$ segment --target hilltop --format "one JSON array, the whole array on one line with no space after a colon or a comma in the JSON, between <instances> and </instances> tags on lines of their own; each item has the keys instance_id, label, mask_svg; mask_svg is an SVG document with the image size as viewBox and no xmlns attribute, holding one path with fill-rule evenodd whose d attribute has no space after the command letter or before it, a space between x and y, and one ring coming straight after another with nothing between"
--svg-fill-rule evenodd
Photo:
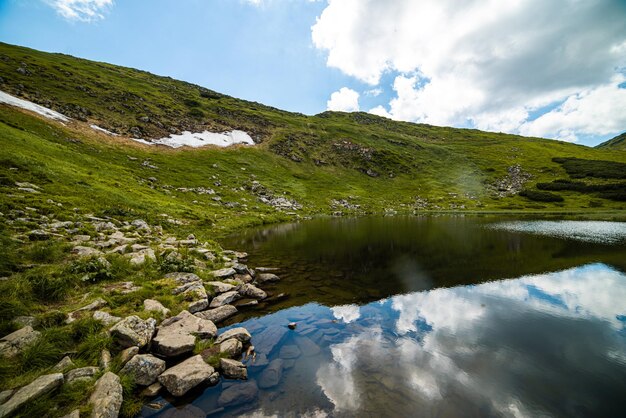
<instances>
[{"instance_id":1,"label":"hilltop","mask_svg":"<svg viewBox=\"0 0 626 418\"><path fill-rule=\"evenodd\" d=\"M621 150L626 152L626 132L621 134L598 145L597 144L597 148Z\"/></svg>"}]
</instances>

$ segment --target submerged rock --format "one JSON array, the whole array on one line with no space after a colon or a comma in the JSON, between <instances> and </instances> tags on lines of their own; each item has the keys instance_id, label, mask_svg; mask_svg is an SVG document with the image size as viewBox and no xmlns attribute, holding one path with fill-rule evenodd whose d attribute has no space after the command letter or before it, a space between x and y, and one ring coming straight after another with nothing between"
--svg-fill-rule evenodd
<instances>
[{"instance_id":1,"label":"submerged rock","mask_svg":"<svg viewBox=\"0 0 626 418\"><path fill-rule=\"evenodd\" d=\"M0 356L7 357L13 357L30 345L34 343L40 337L40 332L35 330L30 326L26 326L0 339Z\"/></svg>"},{"instance_id":2,"label":"submerged rock","mask_svg":"<svg viewBox=\"0 0 626 418\"><path fill-rule=\"evenodd\" d=\"M111 372L107 372L96 382L94 390L89 400L92 407L91 418L117 418L123 401L123 390L118 376Z\"/></svg>"},{"instance_id":3,"label":"submerged rock","mask_svg":"<svg viewBox=\"0 0 626 418\"><path fill-rule=\"evenodd\" d=\"M287 327L277 326L270 326L255 336L255 347L257 352L262 353L269 355L274 349L282 340L285 336L288 331Z\"/></svg>"},{"instance_id":4,"label":"submerged rock","mask_svg":"<svg viewBox=\"0 0 626 418\"><path fill-rule=\"evenodd\" d=\"M206 363L200 355L196 355L169 369L162 373L158 378L159 382L174 396L182 396L193 388L204 382L208 382L213 384L218 382L219 374L215 372L214 368Z\"/></svg>"},{"instance_id":5,"label":"submerged rock","mask_svg":"<svg viewBox=\"0 0 626 418\"><path fill-rule=\"evenodd\" d=\"M166 370L166 362L150 354L141 354L135 356L127 362L121 370L121 373L132 375L137 384L147 386L156 382L159 375Z\"/></svg>"},{"instance_id":6,"label":"submerged rock","mask_svg":"<svg viewBox=\"0 0 626 418\"><path fill-rule=\"evenodd\" d=\"M239 405L251 402L255 400L258 394L258 387L255 381L251 380L243 383L235 384L223 390L218 399L218 406L223 407L227 407Z\"/></svg>"},{"instance_id":7,"label":"submerged rock","mask_svg":"<svg viewBox=\"0 0 626 418\"><path fill-rule=\"evenodd\" d=\"M273 387L279 384L282 377L283 363L283 359L276 359L271 361L267 367L263 371L259 380L259 387L264 389Z\"/></svg>"},{"instance_id":8,"label":"submerged rock","mask_svg":"<svg viewBox=\"0 0 626 418\"><path fill-rule=\"evenodd\" d=\"M300 357L301 353L301 351L298 347L297 345L285 345L283 346L282 346L279 353L279 357L283 359L294 359Z\"/></svg>"},{"instance_id":9,"label":"submerged rock","mask_svg":"<svg viewBox=\"0 0 626 418\"><path fill-rule=\"evenodd\" d=\"M110 332L113 338L123 347L128 347L135 346L141 348L148 344L151 340L156 328L156 320L150 318L144 321L136 315L132 315L117 323L111 328Z\"/></svg>"},{"instance_id":10,"label":"submerged rock","mask_svg":"<svg viewBox=\"0 0 626 418\"><path fill-rule=\"evenodd\" d=\"M41 376L29 384L21 388L6 402L0 406L0 418L12 415L13 412L26 404L31 402L40 397L51 392L60 386L61 386L64 380L63 374L59 373L55 373Z\"/></svg>"},{"instance_id":11,"label":"submerged rock","mask_svg":"<svg viewBox=\"0 0 626 418\"><path fill-rule=\"evenodd\" d=\"M187 311L183 311L176 316L165 320L158 329L157 335L154 339L155 347L155 352L168 357L180 355L192 351L195 345L196 336L203 339L216 337L217 331L216 326L210 321L197 317Z\"/></svg>"}]
</instances>

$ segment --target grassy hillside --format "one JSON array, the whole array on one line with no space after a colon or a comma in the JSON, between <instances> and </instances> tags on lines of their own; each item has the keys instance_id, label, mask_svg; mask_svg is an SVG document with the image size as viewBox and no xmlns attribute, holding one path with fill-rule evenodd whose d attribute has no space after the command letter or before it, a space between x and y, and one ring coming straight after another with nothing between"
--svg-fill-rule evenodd
<instances>
[{"instance_id":1,"label":"grassy hillside","mask_svg":"<svg viewBox=\"0 0 626 418\"><path fill-rule=\"evenodd\" d=\"M609 140L597 145L597 148L612 149L626 151L626 132L625 132Z\"/></svg>"}]
</instances>

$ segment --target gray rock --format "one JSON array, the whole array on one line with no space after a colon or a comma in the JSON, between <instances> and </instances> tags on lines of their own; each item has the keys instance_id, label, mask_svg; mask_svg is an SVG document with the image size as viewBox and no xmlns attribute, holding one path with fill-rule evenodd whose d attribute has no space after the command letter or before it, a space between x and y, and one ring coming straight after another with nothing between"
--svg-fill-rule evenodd
<instances>
[{"instance_id":1,"label":"gray rock","mask_svg":"<svg viewBox=\"0 0 626 418\"><path fill-rule=\"evenodd\" d=\"M156 261L156 256L153 249L149 248L138 251L126 255L130 258L130 263L134 265L142 265L148 260Z\"/></svg>"},{"instance_id":2,"label":"gray rock","mask_svg":"<svg viewBox=\"0 0 626 418\"><path fill-rule=\"evenodd\" d=\"M279 353L279 357L283 359L294 359L300 357L301 353L301 351L298 347L297 345L285 345L283 346L282 346Z\"/></svg>"},{"instance_id":3,"label":"gray rock","mask_svg":"<svg viewBox=\"0 0 626 418\"><path fill-rule=\"evenodd\" d=\"M243 343L247 343L251 340L251 336L249 332L245 328L241 327L237 327L229 330L219 335L215 342L216 344L220 344L225 341L229 339L234 338L238 340Z\"/></svg>"},{"instance_id":4,"label":"gray rock","mask_svg":"<svg viewBox=\"0 0 626 418\"><path fill-rule=\"evenodd\" d=\"M76 366L69 356L65 356L65 357L54 366L53 366L51 370L55 372L62 372Z\"/></svg>"},{"instance_id":5,"label":"gray rock","mask_svg":"<svg viewBox=\"0 0 626 418\"><path fill-rule=\"evenodd\" d=\"M171 318L164 320L160 327L154 340L156 353L166 356L175 356L192 351L195 345L196 336L203 339L216 337L217 331L216 326L210 321L195 316L187 311L184 311Z\"/></svg>"},{"instance_id":6,"label":"gray rock","mask_svg":"<svg viewBox=\"0 0 626 418\"><path fill-rule=\"evenodd\" d=\"M106 349L102 349L100 357L99 362L100 367L104 370L105 370L109 369L112 360L110 351Z\"/></svg>"},{"instance_id":7,"label":"gray rock","mask_svg":"<svg viewBox=\"0 0 626 418\"><path fill-rule=\"evenodd\" d=\"M15 390L5 390L1 392L0 393L0 404L2 404L4 403L14 394Z\"/></svg>"},{"instance_id":8,"label":"gray rock","mask_svg":"<svg viewBox=\"0 0 626 418\"><path fill-rule=\"evenodd\" d=\"M102 322L106 325L112 325L117 323L123 319L120 317L114 316L104 311L99 311L99 310L94 312L93 317L93 318Z\"/></svg>"},{"instance_id":9,"label":"gray rock","mask_svg":"<svg viewBox=\"0 0 626 418\"><path fill-rule=\"evenodd\" d=\"M223 407L229 407L243 404L251 402L255 400L258 394L258 387L255 381L251 380L243 383L234 384L223 390L218 399L218 406Z\"/></svg>"},{"instance_id":10,"label":"gray rock","mask_svg":"<svg viewBox=\"0 0 626 418\"><path fill-rule=\"evenodd\" d=\"M223 305L223 306L205 311L195 313L195 315L203 319L209 320L216 324L217 324L234 315L238 312L237 308L231 305Z\"/></svg>"},{"instance_id":11,"label":"gray rock","mask_svg":"<svg viewBox=\"0 0 626 418\"><path fill-rule=\"evenodd\" d=\"M177 283L182 284L193 282L201 281L201 279L197 275L193 273L179 272L175 272L173 273L169 273L165 275L165 278L172 279L174 279Z\"/></svg>"},{"instance_id":12,"label":"gray rock","mask_svg":"<svg viewBox=\"0 0 626 418\"><path fill-rule=\"evenodd\" d=\"M240 296L237 291L230 291L221 294L212 299L209 306L212 308L216 308L230 303L239 298Z\"/></svg>"},{"instance_id":13,"label":"gray rock","mask_svg":"<svg viewBox=\"0 0 626 418\"><path fill-rule=\"evenodd\" d=\"M182 396L193 388L204 382L217 383L217 377L214 368L206 363L204 361L200 355L196 355L169 369L162 373L158 378L159 382L174 396Z\"/></svg>"},{"instance_id":14,"label":"gray rock","mask_svg":"<svg viewBox=\"0 0 626 418\"><path fill-rule=\"evenodd\" d=\"M137 355L139 351L139 347L133 346L122 351L119 356L120 356L120 365L122 366L128 362L130 360L136 355Z\"/></svg>"},{"instance_id":15,"label":"gray rock","mask_svg":"<svg viewBox=\"0 0 626 418\"><path fill-rule=\"evenodd\" d=\"M245 284L240 287L239 292L242 296L260 300L267 298L267 293L262 290L251 284Z\"/></svg>"},{"instance_id":16,"label":"gray rock","mask_svg":"<svg viewBox=\"0 0 626 418\"><path fill-rule=\"evenodd\" d=\"M272 273L262 273L257 275L255 279L257 283L262 284L268 282L275 282L280 280L280 278L274 274Z\"/></svg>"},{"instance_id":17,"label":"gray rock","mask_svg":"<svg viewBox=\"0 0 626 418\"><path fill-rule=\"evenodd\" d=\"M41 230L34 230L29 232L28 236L31 241L41 241L48 240L52 237L51 236L48 232Z\"/></svg>"},{"instance_id":18,"label":"gray rock","mask_svg":"<svg viewBox=\"0 0 626 418\"><path fill-rule=\"evenodd\" d=\"M144 389L141 393L142 396L147 397L156 397L163 387L159 382L155 382Z\"/></svg>"},{"instance_id":19,"label":"gray rock","mask_svg":"<svg viewBox=\"0 0 626 418\"><path fill-rule=\"evenodd\" d=\"M288 331L287 327L277 326L270 326L255 336L255 342L254 342L257 353L264 353L268 356L274 349L282 340L285 336Z\"/></svg>"},{"instance_id":20,"label":"gray rock","mask_svg":"<svg viewBox=\"0 0 626 418\"><path fill-rule=\"evenodd\" d=\"M125 365L120 372L126 374L132 375L137 384L147 386L152 384L157 381L158 376L166 370L166 362L150 354L140 354L135 356L129 361Z\"/></svg>"},{"instance_id":21,"label":"gray rock","mask_svg":"<svg viewBox=\"0 0 626 418\"><path fill-rule=\"evenodd\" d=\"M144 310L149 311L157 312L161 313L165 318L169 315L170 311L169 309L164 307L159 301L151 299L147 299L143 301L144 306Z\"/></svg>"},{"instance_id":22,"label":"gray rock","mask_svg":"<svg viewBox=\"0 0 626 418\"><path fill-rule=\"evenodd\" d=\"M14 323L21 327L30 326L34 328L34 327L38 325L38 323L37 319L33 316L18 316L13 319Z\"/></svg>"},{"instance_id":23,"label":"gray rock","mask_svg":"<svg viewBox=\"0 0 626 418\"><path fill-rule=\"evenodd\" d=\"M89 381L98 373L99 369L98 367L84 367L80 368L72 369L64 374L65 382L69 384L80 381Z\"/></svg>"},{"instance_id":24,"label":"gray rock","mask_svg":"<svg viewBox=\"0 0 626 418\"><path fill-rule=\"evenodd\" d=\"M94 311L103 307L107 305L107 303L103 298L98 298L89 304L80 308L75 311L71 312L68 316L66 323L71 323L83 316L87 312Z\"/></svg>"},{"instance_id":25,"label":"gray rock","mask_svg":"<svg viewBox=\"0 0 626 418\"><path fill-rule=\"evenodd\" d=\"M111 372L107 372L95 383L95 388L89 400L92 408L91 418L117 418L120 410L123 399L123 390L118 376Z\"/></svg>"},{"instance_id":26,"label":"gray rock","mask_svg":"<svg viewBox=\"0 0 626 418\"><path fill-rule=\"evenodd\" d=\"M0 339L0 356L7 357L13 357L30 345L34 343L40 337L40 332L36 331L30 326L26 326Z\"/></svg>"},{"instance_id":27,"label":"gray rock","mask_svg":"<svg viewBox=\"0 0 626 418\"><path fill-rule=\"evenodd\" d=\"M62 417L63 418L80 418L80 413L79 409L76 409L74 410L68 414Z\"/></svg>"},{"instance_id":28,"label":"gray rock","mask_svg":"<svg viewBox=\"0 0 626 418\"><path fill-rule=\"evenodd\" d=\"M283 359L275 359L269 363L269 365L265 368L261 374L259 381L259 387L263 389L270 388L278 385L282 377L283 363Z\"/></svg>"},{"instance_id":29,"label":"gray rock","mask_svg":"<svg viewBox=\"0 0 626 418\"><path fill-rule=\"evenodd\" d=\"M216 270L209 273L214 277L218 279L225 279L236 274L236 271L232 268L223 268L225 269Z\"/></svg>"},{"instance_id":30,"label":"gray rock","mask_svg":"<svg viewBox=\"0 0 626 418\"><path fill-rule=\"evenodd\" d=\"M95 248L83 246L75 246L72 250L72 252L80 257L89 257L102 255L103 253Z\"/></svg>"},{"instance_id":31,"label":"gray rock","mask_svg":"<svg viewBox=\"0 0 626 418\"><path fill-rule=\"evenodd\" d=\"M238 379L247 380L247 371L246 366L242 363L235 360L222 358L220 361L220 366L222 373L226 378L234 379Z\"/></svg>"},{"instance_id":32,"label":"gray rock","mask_svg":"<svg viewBox=\"0 0 626 418\"><path fill-rule=\"evenodd\" d=\"M207 284L205 285L211 286L212 290L217 294L219 294L234 290L235 286L234 285L218 281L210 281L205 283Z\"/></svg>"},{"instance_id":33,"label":"gray rock","mask_svg":"<svg viewBox=\"0 0 626 418\"><path fill-rule=\"evenodd\" d=\"M151 340L156 328L156 322L152 317L144 321L136 315L132 315L119 322L110 329L111 336L117 341L120 346L125 347L135 346L140 348L146 346Z\"/></svg>"},{"instance_id":34,"label":"gray rock","mask_svg":"<svg viewBox=\"0 0 626 418\"><path fill-rule=\"evenodd\" d=\"M242 352L243 346L241 342L235 338L231 338L219 344L219 349L220 353L227 354L229 357L234 358L240 356Z\"/></svg>"},{"instance_id":35,"label":"gray rock","mask_svg":"<svg viewBox=\"0 0 626 418\"><path fill-rule=\"evenodd\" d=\"M51 392L63 384L64 379L62 373L53 373L55 374L44 375L39 377L29 384L21 388L6 402L0 406L0 418L10 415L24 405L33 401L38 398Z\"/></svg>"}]
</instances>

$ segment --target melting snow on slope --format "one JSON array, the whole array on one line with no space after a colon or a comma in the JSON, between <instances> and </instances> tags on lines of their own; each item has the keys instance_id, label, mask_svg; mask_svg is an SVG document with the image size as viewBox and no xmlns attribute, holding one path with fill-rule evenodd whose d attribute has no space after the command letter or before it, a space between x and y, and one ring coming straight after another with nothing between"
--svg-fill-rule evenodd
<instances>
[{"instance_id":1,"label":"melting snow on slope","mask_svg":"<svg viewBox=\"0 0 626 418\"><path fill-rule=\"evenodd\" d=\"M118 136L118 134L112 132L105 129L94 124L90 125L90 127L95 130L102 132L108 135L114 136Z\"/></svg>"},{"instance_id":2,"label":"melting snow on slope","mask_svg":"<svg viewBox=\"0 0 626 418\"><path fill-rule=\"evenodd\" d=\"M36 104L26 100L15 97L4 92L0 90L0 103L4 103L10 105L22 108L39 114L51 119L58 120L66 122L71 119L62 114L42 106Z\"/></svg>"},{"instance_id":3,"label":"melting snow on slope","mask_svg":"<svg viewBox=\"0 0 626 418\"><path fill-rule=\"evenodd\" d=\"M186 131L178 135L173 134L168 137L155 140L149 142L145 140L133 138L133 140L146 144L159 144L168 146L174 148L185 146L196 147L200 147L208 145L214 145L224 147L236 144L243 144L254 145L254 141L246 132L238 130L234 130L229 132L217 133L206 131L199 133L193 133Z\"/></svg>"}]
</instances>

